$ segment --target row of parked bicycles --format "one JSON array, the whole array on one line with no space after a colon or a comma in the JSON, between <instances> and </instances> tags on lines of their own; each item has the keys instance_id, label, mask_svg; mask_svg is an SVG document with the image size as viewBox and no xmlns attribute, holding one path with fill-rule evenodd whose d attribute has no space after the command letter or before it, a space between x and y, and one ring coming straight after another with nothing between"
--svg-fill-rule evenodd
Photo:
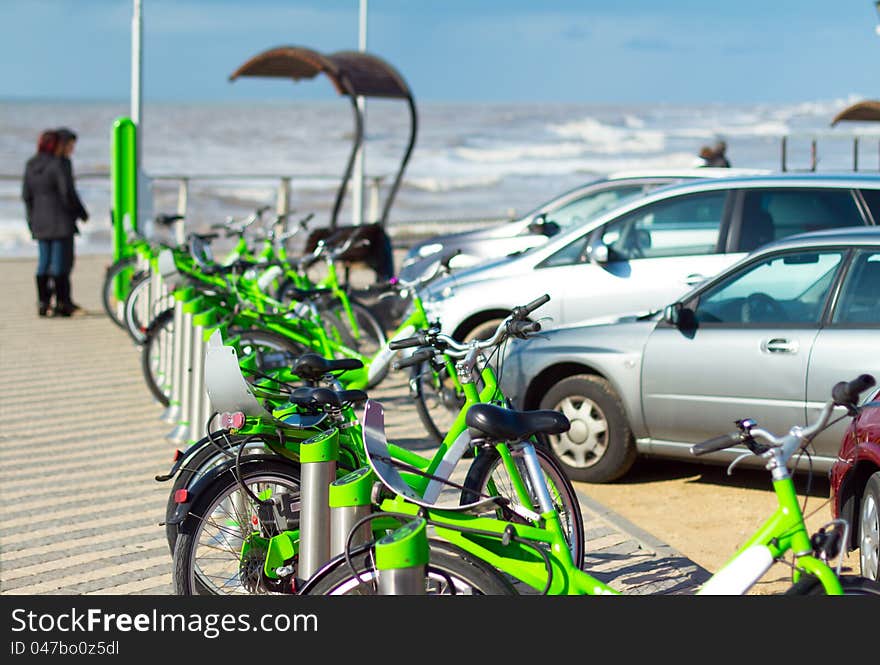
<instances>
[{"instance_id":1,"label":"row of parked bicycles","mask_svg":"<svg viewBox=\"0 0 880 665\"><path fill-rule=\"evenodd\" d=\"M140 349L145 381L173 428L168 437L179 444L170 471L155 478L170 486L164 522L176 594L583 595L620 593L585 569L584 522L575 490L546 441L571 427L564 414L551 410L516 411L498 386L507 346L540 333L540 308L550 300L548 293L514 308L487 337L461 341L442 333L439 321L430 321L418 294L427 283L449 271L450 254L439 257L433 270L413 282L394 279L372 288L374 302L390 299L407 304L394 330L341 279L336 266L364 242L356 228L328 234L300 256L291 256L285 246L290 237L308 231L310 216L297 220L260 209L244 221L229 220L207 234L191 234L181 246L132 236L129 254L108 269L103 293L106 311ZM837 383L817 421L779 436L744 418L736 431L693 446L695 456L738 445L764 460L777 500L776 509L730 561L697 590L698 594L745 594L780 560L793 568L789 594L879 595L880 584L842 570L842 550L849 537L846 520L835 520L811 535L807 528L787 463L832 421L836 406L858 415L860 394L875 384L871 375ZM369 395L391 371L409 370L409 387L427 434L438 439L433 455L417 452L387 440L383 405ZM440 391L451 392L459 409L449 428L434 419L430 402ZM222 234L233 248L218 260L211 244ZM182 224L180 215L157 217L160 225Z\"/></svg>"}]
</instances>

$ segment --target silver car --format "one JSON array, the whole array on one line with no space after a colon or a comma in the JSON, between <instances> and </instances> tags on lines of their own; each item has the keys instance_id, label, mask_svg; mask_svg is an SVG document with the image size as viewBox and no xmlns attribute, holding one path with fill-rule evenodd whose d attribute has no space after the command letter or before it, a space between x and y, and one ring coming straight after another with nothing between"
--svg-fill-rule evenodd
<instances>
[{"instance_id":1,"label":"silver car","mask_svg":"<svg viewBox=\"0 0 880 665\"><path fill-rule=\"evenodd\" d=\"M571 419L571 430L562 436L551 437L551 444L572 479L605 483L624 475L639 454L728 464L743 451L733 448L696 459L690 455L690 445L734 430L736 419L751 418L778 435L814 419L829 397L833 384L866 373L880 377L880 228L857 228L801 234L767 245L653 315L623 319L613 324L567 326L517 344L504 359L501 385L519 409L549 408L559 410ZM801 469L811 464L814 471L828 471L835 460L848 417L815 438L809 455L800 460ZM742 463L756 463L754 456Z\"/></svg>"},{"instance_id":2,"label":"silver car","mask_svg":"<svg viewBox=\"0 0 880 665\"><path fill-rule=\"evenodd\" d=\"M615 207L625 200L642 195L657 187L696 179L767 173L768 171L724 168L676 169L615 172L568 191L546 202L522 217L486 228L436 236L412 245L403 260L399 273L400 278L408 281L419 278L440 255L451 250L461 251L449 264L454 268L463 268L540 246L559 233L587 222L591 219Z\"/></svg>"},{"instance_id":3,"label":"silver car","mask_svg":"<svg viewBox=\"0 0 880 665\"><path fill-rule=\"evenodd\" d=\"M481 336L492 330L513 306L547 292L554 298L540 311L554 326L602 317L609 319L657 308L736 262L749 252L770 241L798 233L820 229L874 224L880 221L880 176L863 174L788 174L707 179L659 188L517 256L458 271L430 285L423 295L428 313L439 320L445 332L459 339Z\"/></svg>"}]
</instances>

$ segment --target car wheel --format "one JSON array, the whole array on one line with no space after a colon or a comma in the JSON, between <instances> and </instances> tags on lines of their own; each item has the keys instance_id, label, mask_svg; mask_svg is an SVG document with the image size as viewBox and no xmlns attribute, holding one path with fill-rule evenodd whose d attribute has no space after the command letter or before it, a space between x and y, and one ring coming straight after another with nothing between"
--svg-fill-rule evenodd
<instances>
[{"instance_id":1,"label":"car wheel","mask_svg":"<svg viewBox=\"0 0 880 665\"><path fill-rule=\"evenodd\" d=\"M860 565L861 575L875 581L880 581L880 574L878 574L878 560L880 560L880 472L875 472L868 480L863 493L859 513L859 535Z\"/></svg>"},{"instance_id":2,"label":"car wheel","mask_svg":"<svg viewBox=\"0 0 880 665\"><path fill-rule=\"evenodd\" d=\"M564 379L552 386L541 401L540 408L557 410L563 413L571 423L569 431L562 434L548 437L551 447L572 480L596 483L611 482L626 473L635 461L636 453L633 437L620 399L606 379L592 375L575 375Z\"/></svg>"}]
</instances>

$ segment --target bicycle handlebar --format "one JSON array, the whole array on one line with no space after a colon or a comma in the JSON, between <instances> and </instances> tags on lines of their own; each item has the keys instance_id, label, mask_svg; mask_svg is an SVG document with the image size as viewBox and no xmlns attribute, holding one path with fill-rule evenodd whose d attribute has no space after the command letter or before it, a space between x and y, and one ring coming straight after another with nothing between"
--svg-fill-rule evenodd
<instances>
[{"instance_id":1,"label":"bicycle handlebar","mask_svg":"<svg viewBox=\"0 0 880 665\"><path fill-rule=\"evenodd\" d=\"M835 404L848 407L855 407L858 401L859 394L876 384L874 377L868 374L863 374L848 382L841 381L832 388L832 399Z\"/></svg>"},{"instance_id":2,"label":"bicycle handlebar","mask_svg":"<svg viewBox=\"0 0 880 665\"><path fill-rule=\"evenodd\" d=\"M696 456L699 456L734 446L742 442L742 432L735 432L722 435L702 442L691 447L691 453Z\"/></svg>"},{"instance_id":3,"label":"bicycle handlebar","mask_svg":"<svg viewBox=\"0 0 880 665\"><path fill-rule=\"evenodd\" d=\"M424 348L417 351L407 358L394 362L393 369L397 370L419 364L433 357L435 350L429 347L430 348Z\"/></svg>"},{"instance_id":4,"label":"bicycle handlebar","mask_svg":"<svg viewBox=\"0 0 880 665\"><path fill-rule=\"evenodd\" d=\"M863 374L848 382L840 381L832 389L832 399L825 403L821 412L813 423L803 428L795 426L785 436L777 437L766 430L755 427L754 421L739 421L741 427L739 431L719 436L691 446L691 453L698 456L728 448L741 443L746 444L752 453L765 458L778 457L783 466L794 453L827 427L835 406L846 406L851 415L856 415L855 405L861 392L875 385L874 376ZM767 443L770 447L762 447L754 441L758 437Z\"/></svg>"}]
</instances>

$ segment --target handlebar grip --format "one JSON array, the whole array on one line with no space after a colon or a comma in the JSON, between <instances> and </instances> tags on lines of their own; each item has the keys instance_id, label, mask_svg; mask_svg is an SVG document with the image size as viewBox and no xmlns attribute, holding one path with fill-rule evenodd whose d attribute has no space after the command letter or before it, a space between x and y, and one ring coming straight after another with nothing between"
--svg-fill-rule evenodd
<instances>
[{"instance_id":1,"label":"handlebar grip","mask_svg":"<svg viewBox=\"0 0 880 665\"><path fill-rule=\"evenodd\" d=\"M841 381L832 388L832 399L835 404L842 405L855 405L858 401L860 393L874 386L876 382L873 376L868 374L863 374L848 382Z\"/></svg>"},{"instance_id":2,"label":"handlebar grip","mask_svg":"<svg viewBox=\"0 0 880 665\"><path fill-rule=\"evenodd\" d=\"M537 321L529 321L513 320L508 325L508 333L517 337L525 337L529 334L539 332L541 329L541 324Z\"/></svg>"},{"instance_id":3,"label":"handlebar grip","mask_svg":"<svg viewBox=\"0 0 880 665\"><path fill-rule=\"evenodd\" d=\"M523 307L526 315L532 312L548 302L549 302L550 298L549 294L544 294L529 303Z\"/></svg>"},{"instance_id":4,"label":"handlebar grip","mask_svg":"<svg viewBox=\"0 0 880 665\"><path fill-rule=\"evenodd\" d=\"M716 437L699 443L692 446L690 450L693 455L698 456L725 449L738 444L742 442L742 436L740 432L735 432Z\"/></svg>"},{"instance_id":5,"label":"handlebar grip","mask_svg":"<svg viewBox=\"0 0 880 665\"><path fill-rule=\"evenodd\" d=\"M396 350L418 346L423 346L427 341L424 333L418 333L420 334L398 340L392 340L389 344L389 349Z\"/></svg>"},{"instance_id":6,"label":"handlebar grip","mask_svg":"<svg viewBox=\"0 0 880 665\"><path fill-rule=\"evenodd\" d=\"M407 358L397 361L393 364L393 368L397 370L419 364L433 357L435 351L431 348L425 348L417 351Z\"/></svg>"}]
</instances>

